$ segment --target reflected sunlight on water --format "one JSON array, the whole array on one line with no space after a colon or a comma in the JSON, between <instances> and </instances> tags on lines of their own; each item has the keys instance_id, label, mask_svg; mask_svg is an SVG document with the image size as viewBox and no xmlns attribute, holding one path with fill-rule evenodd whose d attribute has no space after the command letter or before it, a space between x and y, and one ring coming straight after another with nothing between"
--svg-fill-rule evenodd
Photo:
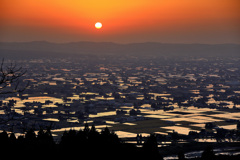
<instances>
[{"instance_id":1,"label":"reflected sunlight on water","mask_svg":"<svg viewBox=\"0 0 240 160\"><path fill-rule=\"evenodd\" d=\"M120 138L132 138L136 137L137 134L129 132L121 131L115 131L115 132L118 136ZM146 137L150 135L151 134L145 133L138 133L140 134L144 137Z\"/></svg>"},{"instance_id":2,"label":"reflected sunlight on water","mask_svg":"<svg viewBox=\"0 0 240 160\"><path fill-rule=\"evenodd\" d=\"M116 111L111 111L107 112L101 112L96 114L96 115L91 114L90 113L89 118L93 118L100 117L109 116L116 115Z\"/></svg>"},{"instance_id":3,"label":"reflected sunlight on water","mask_svg":"<svg viewBox=\"0 0 240 160\"><path fill-rule=\"evenodd\" d=\"M176 126L169 126L167 127L160 127L162 128L172 130L168 132L170 132L174 131L179 133L180 134L188 135L189 131L195 131L191 129L186 127Z\"/></svg>"}]
</instances>

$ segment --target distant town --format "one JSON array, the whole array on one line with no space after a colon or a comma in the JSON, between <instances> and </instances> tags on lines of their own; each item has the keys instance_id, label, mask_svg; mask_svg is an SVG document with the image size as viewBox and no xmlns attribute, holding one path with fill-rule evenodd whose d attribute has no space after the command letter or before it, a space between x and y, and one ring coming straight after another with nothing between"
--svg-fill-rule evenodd
<instances>
[{"instance_id":1,"label":"distant town","mask_svg":"<svg viewBox=\"0 0 240 160\"><path fill-rule=\"evenodd\" d=\"M160 141L159 146L169 146L172 142L183 143L187 141L206 142L238 142L240 139L239 133L240 125L240 78L239 57L216 57L206 56L202 57L194 56L182 56L176 57L166 56L144 55L139 56L129 55L101 55L97 56L87 55L65 57L41 57L31 58L5 59L4 65L7 66L13 62L27 71L20 80L19 87L23 87L27 85L23 92L18 93L2 94L0 102L0 129L19 136L25 134L26 130L32 128L37 131L42 128L50 127L55 141L60 141L59 137L66 131L83 129L85 124L94 125L99 132L106 127L113 131L124 141L140 145L140 136L142 141L151 134L156 134Z\"/></svg>"}]
</instances>

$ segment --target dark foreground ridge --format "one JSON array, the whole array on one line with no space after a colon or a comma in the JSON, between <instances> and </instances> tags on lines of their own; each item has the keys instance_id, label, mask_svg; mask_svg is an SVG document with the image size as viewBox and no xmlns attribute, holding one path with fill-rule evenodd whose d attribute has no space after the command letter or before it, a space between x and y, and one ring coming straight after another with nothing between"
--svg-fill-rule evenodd
<instances>
[{"instance_id":1,"label":"dark foreground ridge","mask_svg":"<svg viewBox=\"0 0 240 160\"><path fill-rule=\"evenodd\" d=\"M46 129L47 130L40 129L36 135L33 129L26 131L25 135L20 136L16 137L14 133L12 133L9 136L5 130L0 135L0 149L2 156L6 153L10 153L8 158L30 158L34 156L37 158L52 158L56 159L65 157L66 158L74 158L81 159L86 156L89 159L113 159L118 158L135 159L164 160L159 151L157 144L157 139L154 134L150 135L145 141L142 148L136 147L135 145L122 142L114 132L109 130L106 126L100 133L95 129L94 124L90 129L88 125L89 124L85 124L85 129L78 131L72 130L64 132L59 143L56 143L53 139L50 128ZM240 156L215 156L212 147L208 146L204 151L201 158L194 158L195 160L199 159L204 160L222 160L227 158L229 160L236 160L240 158ZM183 160L185 159L183 151L179 150L178 159Z\"/></svg>"}]
</instances>

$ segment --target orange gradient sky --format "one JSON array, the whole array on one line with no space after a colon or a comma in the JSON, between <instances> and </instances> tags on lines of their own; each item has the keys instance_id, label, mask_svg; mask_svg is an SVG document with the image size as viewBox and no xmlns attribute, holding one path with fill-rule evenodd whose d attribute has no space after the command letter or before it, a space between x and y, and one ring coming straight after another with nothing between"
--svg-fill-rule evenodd
<instances>
[{"instance_id":1,"label":"orange gradient sky","mask_svg":"<svg viewBox=\"0 0 240 160\"><path fill-rule=\"evenodd\" d=\"M118 0L27 0L0 0L0 41L35 41L43 40L53 42L91 41L108 41L121 43L140 42L147 42L151 41L167 43L240 43L240 0ZM100 22L104 25L102 29L95 29L95 22Z\"/></svg>"}]
</instances>

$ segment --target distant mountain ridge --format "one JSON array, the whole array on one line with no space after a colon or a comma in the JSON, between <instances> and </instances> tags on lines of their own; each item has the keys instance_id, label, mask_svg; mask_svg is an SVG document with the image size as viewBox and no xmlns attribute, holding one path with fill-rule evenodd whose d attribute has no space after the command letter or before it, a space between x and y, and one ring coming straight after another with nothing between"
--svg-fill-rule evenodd
<instances>
[{"instance_id":1,"label":"distant mountain ridge","mask_svg":"<svg viewBox=\"0 0 240 160\"><path fill-rule=\"evenodd\" d=\"M89 42L85 41L81 42L59 43L54 43L43 41L34 41L32 42L0 42L0 55L1 57L9 55L14 56L26 56L37 56L39 53L41 56L48 55L79 55L87 54L94 55L109 55L120 54L145 55L145 54L152 55L160 55L183 56L195 56L199 55L212 56L240 56L240 44L172 44L152 42L141 43L137 43L121 44L109 42Z\"/></svg>"}]
</instances>

